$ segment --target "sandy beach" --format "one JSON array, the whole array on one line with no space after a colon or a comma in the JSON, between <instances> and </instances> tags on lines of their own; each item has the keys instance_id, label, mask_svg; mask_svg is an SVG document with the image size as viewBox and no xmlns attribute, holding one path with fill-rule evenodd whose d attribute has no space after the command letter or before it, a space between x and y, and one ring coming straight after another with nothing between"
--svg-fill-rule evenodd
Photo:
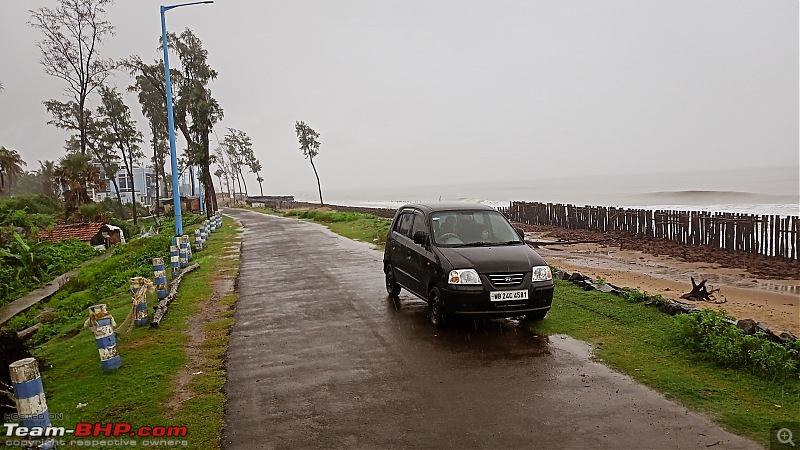
<instances>
[{"instance_id":1,"label":"sandy beach","mask_svg":"<svg viewBox=\"0 0 800 450\"><path fill-rule=\"evenodd\" d=\"M577 272L593 278L600 277L617 286L634 288L671 299L680 300L681 295L691 290L690 276L697 280L708 279L707 284L721 291L715 294L718 304L709 302L690 302L701 308L723 309L737 319L749 318L769 324L771 329L788 330L800 337L800 272L795 264L771 263L758 264L762 257L745 262L740 254L737 258L720 258L718 252L708 251L706 258L702 258L705 249L696 249L689 255L679 249L666 250L664 245L654 252L650 243L636 244L636 240L623 242L611 240L584 231L554 230L525 226L527 239L552 242L556 240L581 241L597 240L601 242L541 245L537 250L549 263L569 272Z\"/></svg>"}]
</instances>

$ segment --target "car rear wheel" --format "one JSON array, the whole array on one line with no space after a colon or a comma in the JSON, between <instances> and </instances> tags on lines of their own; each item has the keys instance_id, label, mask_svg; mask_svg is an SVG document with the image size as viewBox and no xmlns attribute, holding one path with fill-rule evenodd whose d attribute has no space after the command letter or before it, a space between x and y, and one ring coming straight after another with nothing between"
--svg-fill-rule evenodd
<instances>
[{"instance_id":1,"label":"car rear wheel","mask_svg":"<svg viewBox=\"0 0 800 450\"><path fill-rule=\"evenodd\" d=\"M429 319L431 323L438 328L444 327L445 318L443 305L440 292L438 288L434 287L429 294L428 306L429 312Z\"/></svg>"},{"instance_id":2,"label":"car rear wheel","mask_svg":"<svg viewBox=\"0 0 800 450\"><path fill-rule=\"evenodd\" d=\"M387 293L391 296L395 297L399 295L401 288L396 282L393 271L393 269L391 266L387 266L385 277L385 282Z\"/></svg>"},{"instance_id":3,"label":"car rear wheel","mask_svg":"<svg viewBox=\"0 0 800 450\"><path fill-rule=\"evenodd\" d=\"M532 312L525 315L526 320L540 320L544 319L548 311L539 311L535 312Z\"/></svg>"}]
</instances>

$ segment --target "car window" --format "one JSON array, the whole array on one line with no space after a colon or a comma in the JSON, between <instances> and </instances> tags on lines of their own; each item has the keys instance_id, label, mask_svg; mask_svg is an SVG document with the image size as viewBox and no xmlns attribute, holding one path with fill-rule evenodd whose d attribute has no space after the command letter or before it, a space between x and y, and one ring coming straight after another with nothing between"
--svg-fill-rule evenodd
<instances>
[{"instance_id":1,"label":"car window","mask_svg":"<svg viewBox=\"0 0 800 450\"><path fill-rule=\"evenodd\" d=\"M397 221L394 230L399 233L410 238L412 237L411 232L414 215L412 212L403 212Z\"/></svg>"},{"instance_id":2,"label":"car window","mask_svg":"<svg viewBox=\"0 0 800 450\"><path fill-rule=\"evenodd\" d=\"M470 210L436 212L430 215L433 226L435 245L452 246L507 245L522 244L522 242L514 229L498 211Z\"/></svg>"},{"instance_id":3,"label":"car window","mask_svg":"<svg viewBox=\"0 0 800 450\"><path fill-rule=\"evenodd\" d=\"M427 229L424 217L418 213L414 215L414 220L412 228L412 232L411 237L413 237L419 231L424 231L427 235Z\"/></svg>"}]
</instances>

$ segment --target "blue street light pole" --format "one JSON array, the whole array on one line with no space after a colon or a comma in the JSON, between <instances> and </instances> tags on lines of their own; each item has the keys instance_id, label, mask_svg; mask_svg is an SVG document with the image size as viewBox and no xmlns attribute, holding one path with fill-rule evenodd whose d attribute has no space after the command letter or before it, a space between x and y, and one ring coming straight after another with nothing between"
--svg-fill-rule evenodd
<instances>
[{"instance_id":1,"label":"blue street light pole","mask_svg":"<svg viewBox=\"0 0 800 450\"><path fill-rule=\"evenodd\" d=\"M214 3L210 1L200 1L167 6L161 5L160 10L162 33L162 43L164 55L165 85L167 97L168 120L170 151L172 171L173 197L173 201L175 222L175 237L183 236L182 215L181 210L179 188L179 176L177 170L177 161L174 124L173 111L173 100L168 55L169 51L168 49L165 18L165 12L178 7L199 4L203 4Z\"/></svg>"}]
</instances>

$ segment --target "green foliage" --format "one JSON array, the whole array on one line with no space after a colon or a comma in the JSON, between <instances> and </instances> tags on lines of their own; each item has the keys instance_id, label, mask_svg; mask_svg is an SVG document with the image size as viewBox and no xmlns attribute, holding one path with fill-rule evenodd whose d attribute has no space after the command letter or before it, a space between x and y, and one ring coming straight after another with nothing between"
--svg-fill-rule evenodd
<instances>
[{"instance_id":1,"label":"green foliage","mask_svg":"<svg viewBox=\"0 0 800 450\"><path fill-rule=\"evenodd\" d=\"M75 217L78 221L88 223L88 222L101 223L109 222L110 215L109 211L105 209L103 205L99 203L94 202L81 205L76 212Z\"/></svg>"},{"instance_id":2,"label":"green foliage","mask_svg":"<svg viewBox=\"0 0 800 450\"><path fill-rule=\"evenodd\" d=\"M91 245L72 239L53 244L47 242L29 243L22 239L20 235L14 233L14 241L8 247L0 247L0 306L30 291L39 285L46 282L84 262L98 253Z\"/></svg>"},{"instance_id":3,"label":"green foliage","mask_svg":"<svg viewBox=\"0 0 800 450\"><path fill-rule=\"evenodd\" d=\"M30 214L36 214L57 215L63 213L63 206L58 200L40 195L22 195L0 200L0 222L2 222L5 215L18 210L23 210Z\"/></svg>"},{"instance_id":4,"label":"green foliage","mask_svg":"<svg viewBox=\"0 0 800 450\"><path fill-rule=\"evenodd\" d=\"M342 222L349 222L364 218L373 218L376 216L352 212L328 212L313 210L294 210L287 213L287 216L313 220L317 222L327 223Z\"/></svg>"},{"instance_id":5,"label":"green foliage","mask_svg":"<svg viewBox=\"0 0 800 450\"><path fill-rule=\"evenodd\" d=\"M723 312L717 312L707 308L697 313L676 315L673 320L681 333L685 345L694 350L702 352L718 364L724 367L747 369L757 375L770 379L782 379L790 377L800 378L800 342L784 345L767 340L763 332L759 332L754 335L747 335L729 321L733 320Z\"/></svg>"},{"instance_id":6,"label":"green foliage","mask_svg":"<svg viewBox=\"0 0 800 450\"><path fill-rule=\"evenodd\" d=\"M637 303L648 302L659 306L667 302L665 298L659 294L653 295L639 290L635 288L621 288L624 293L624 298L631 302Z\"/></svg>"}]
</instances>

